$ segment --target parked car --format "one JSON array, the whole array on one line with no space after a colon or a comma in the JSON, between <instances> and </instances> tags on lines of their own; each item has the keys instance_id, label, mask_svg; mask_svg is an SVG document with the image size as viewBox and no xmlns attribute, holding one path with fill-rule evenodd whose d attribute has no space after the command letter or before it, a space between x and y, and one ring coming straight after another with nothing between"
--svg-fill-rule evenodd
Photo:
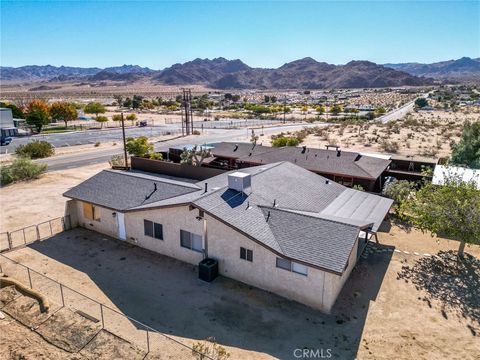
<instances>
[{"instance_id":1,"label":"parked car","mask_svg":"<svg viewBox=\"0 0 480 360\"><path fill-rule=\"evenodd\" d=\"M1 137L0 140L0 146L5 146L9 145L12 141L12 138L10 137Z\"/></svg>"},{"instance_id":2,"label":"parked car","mask_svg":"<svg viewBox=\"0 0 480 360\"><path fill-rule=\"evenodd\" d=\"M147 121L139 121L138 123L137 121L137 126L142 127L146 127L147 125Z\"/></svg>"}]
</instances>

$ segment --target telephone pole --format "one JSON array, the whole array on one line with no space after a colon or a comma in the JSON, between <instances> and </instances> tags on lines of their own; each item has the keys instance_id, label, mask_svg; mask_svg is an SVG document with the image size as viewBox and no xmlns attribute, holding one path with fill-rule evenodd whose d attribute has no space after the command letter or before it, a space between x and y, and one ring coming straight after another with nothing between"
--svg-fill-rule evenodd
<instances>
[{"instance_id":1,"label":"telephone pole","mask_svg":"<svg viewBox=\"0 0 480 360\"><path fill-rule=\"evenodd\" d=\"M193 133L193 112L191 108L191 99L192 101L191 89L186 88L182 88L183 93L182 98L182 136L189 135Z\"/></svg>"},{"instance_id":2,"label":"telephone pole","mask_svg":"<svg viewBox=\"0 0 480 360\"><path fill-rule=\"evenodd\" d=\"M122 132L123 141L124 153L124 159L125 169L128 170L128 161L126 145L125 129L124 124L124 116L123 112L121 112L121 116Z\"/></svg>"}]
</instances>

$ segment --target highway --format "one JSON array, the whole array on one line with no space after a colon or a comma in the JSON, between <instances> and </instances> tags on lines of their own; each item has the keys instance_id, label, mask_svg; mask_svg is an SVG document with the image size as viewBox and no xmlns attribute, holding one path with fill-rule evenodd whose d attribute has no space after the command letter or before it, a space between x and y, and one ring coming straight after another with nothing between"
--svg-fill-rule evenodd
<instances>
[{"instance_id":1,"label":"highway","mask_svg":"<svg viewBox=\"0 0 480 360\"><path fill-rule=\"evenodd\" d=\"M56 156L50 158L35 160L39 163L43 163L48 165L48 171L55 171L79 167L107 162L114 155L122 155L123 148L121 147L119 141L119 147L114 149L99 149L96 151L74 153L66 155ZM242 138L245 142L245 138L251 134L251 128L245 128L241 129L206 129L203 135L191 135L187 137L172 136L171 140L157 142L154 145L155 150L163 150L170 147L187 145L192 144L199 144L212 143L226 141L238 141ZM265 137L276 133L290 131L297 131L306 127L327 126L330 124L287 124L285 125L274 126L263 129L263 133ZM255 133L260 136L258 142L261 143L263 138L261 129L255 129ZM115 139L120 141L122 139Z\"/></svg>"}]
</instances>

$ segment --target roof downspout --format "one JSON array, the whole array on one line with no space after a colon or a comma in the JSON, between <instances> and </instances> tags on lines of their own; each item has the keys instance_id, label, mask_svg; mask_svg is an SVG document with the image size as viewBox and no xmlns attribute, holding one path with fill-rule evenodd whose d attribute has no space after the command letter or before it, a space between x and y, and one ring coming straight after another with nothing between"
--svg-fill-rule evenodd
<instances>
[{"instance_id":1,"label":"roof downspout","mask_svg":"<svg viewBox=\"0 0 480 360\"><path fill-rule=\"evenodd\" d=\"M208 258L208 236L207 225L207 221L205 216L204 214L203 221L203 229L204 247L204 258Z\"/></svg>"}]
</instances>

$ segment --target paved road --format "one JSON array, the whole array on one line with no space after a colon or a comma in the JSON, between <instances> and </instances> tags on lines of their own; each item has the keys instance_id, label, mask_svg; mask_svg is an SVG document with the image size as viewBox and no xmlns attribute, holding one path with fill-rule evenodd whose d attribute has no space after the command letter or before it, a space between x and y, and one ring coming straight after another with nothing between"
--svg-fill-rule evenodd
<instances>
[{"instance_id":1,"label":"paved road","mask_svg":"<svg viewBox=\"0 0 480 360\"><path fill-rule=\"evenodd\" d=\"M412 101L399 108L395 109L392 111L376 119L377 121L381 121L382 123L386 123L392 121L399 120L403 118L414 109L414 103L416 99ZM429 94L430 93L426 93L418 97L421 97L428 98Z\"/></svg>"},{"instance_id":2,"label":"paved road","mask_svg":"<svg viewBox=\"0 0 480 360\"><path fill-rule=\"evenodd\" d=\"M122 147L117 147L119 148L100 150L93 152L63 155L50 158L37 160L36 162L48 164L48 171L54 171L73 168L107 162L114 155L122 155ZM178 137L168 141L158 142L154 146L156 150L166 149L170 147L194 144L212 143L224 141L234 141L245 137L251 134L251 129L243 128L245 129L211 129L205 130L203 135L184 137ZM284 131L295 131L303 129L304 127L327 126L330 124L320 124L283 125L271 127L263 129L264 136ZM258 136L262 134L262 129L256 129L255 132ZM263 137L261 135L258 143L261 143Z\"/></svg>"},{"instance_id":3,"label":"paved road","mask_svg":"<svg viewBox=\"0 0 480 360\"><path fill-rule=\"evenodd\" d=\"M47 141L56 147L64 147L78 145L91 144L108 141L117 142L121 141L122 137L122 132L120 128L115 129L91 130L87 130L63 133L46 134L15 138L8 146L1 147L1 153L12 153L19 145L28 143L33 140L43 140ZM280 120L240 119L223 119L216 121L194 121L194 128L200 131L210 129L228 129L245 128L251 126L259 126L263 125L267 126L280 123ZM153 137L167 135L181 135L181 123L176 123L155 126L141 127L126 127L126 137L137 137L142 136Z\"/></svg>"}]
</instances>

